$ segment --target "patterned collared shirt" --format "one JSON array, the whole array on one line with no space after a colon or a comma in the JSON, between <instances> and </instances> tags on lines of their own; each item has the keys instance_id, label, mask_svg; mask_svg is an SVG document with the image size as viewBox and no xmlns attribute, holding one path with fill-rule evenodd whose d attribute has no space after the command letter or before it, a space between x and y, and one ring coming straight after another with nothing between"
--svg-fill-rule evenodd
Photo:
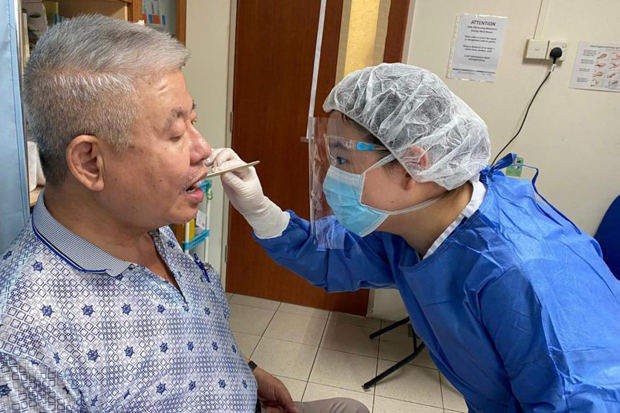
<instances>
[{"instance_id":1,"label":"patterned collared shirt","mask_svg":"<svg viewBox=\"0 0 620 413\"><path fill-rule=\"evenodd\" d=\"M0 412L254 412L257 399L256 382L233 338L229 324L230 310L218 275L212 267L183 253L169 227L150 232L157 250L173 274L180 290L145 267L115 258L70 231L53 218L46 208L41 195L29 222L9 248L0 255Z\"/></svg>"}]
</instances>

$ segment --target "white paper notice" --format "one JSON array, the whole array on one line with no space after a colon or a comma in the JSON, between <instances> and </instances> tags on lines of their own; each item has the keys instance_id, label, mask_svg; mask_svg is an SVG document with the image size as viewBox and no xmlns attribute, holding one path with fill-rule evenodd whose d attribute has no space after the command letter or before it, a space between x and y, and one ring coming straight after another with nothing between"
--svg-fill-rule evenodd
<instances>
[{"instance_id":1,"label":"white paper notice","mask_svg":"<svg viewBox=\"0 0 620 413\"><path fill-rule=\"evenodd\" d=\"M199 210L197 211L196 222L196 226L200 229L204 231L206 228L206 221L207 215L203 212Z\"/></svg>"},{"instance_id":2,"label":"white paper notice","mask_svg":"<svg viewBox=\"0 0 620 413\"><path fill-rule=\"evenodd\" d=\"M494 82L502 47L507 17L466 14L462 14L457 18L452 54L447 76L453 79L472 80L486 82Z\"/></svg>"},{"instance_id":3,"label":"white paper notice","mask_svg":"<svg viewBox=\"0 0 620 413\"><path fill-rule=\"evenodd\" d=\"M596 43L580 42L578 52L574 64L570 85L571 88L604 91L620 92L620 46L608 45L604 45Z\"/></svg>"}]
</instances>

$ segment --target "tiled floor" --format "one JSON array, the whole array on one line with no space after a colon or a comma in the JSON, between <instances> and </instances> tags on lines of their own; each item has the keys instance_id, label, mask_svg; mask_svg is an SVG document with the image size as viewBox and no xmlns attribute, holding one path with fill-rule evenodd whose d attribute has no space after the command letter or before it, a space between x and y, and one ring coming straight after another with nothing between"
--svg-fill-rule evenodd
<instances>
[{"instance_id":1,"label":"tiled floor","mask_svg":"<svg viewBox=\"0 0 620 413\"><path fill-rule=\"evenodd\" d=\"M244 355L282 380L295 400L307 401L335 397L348 397L356 399L363 403L374 413L393 413L408 412L421 413L466 412L467 408L462 397L437 370L426 351L413 361L368 391L362 389L362 384L413 352L412 340L407 334L407 327L403 326L373 341L368 338L369 334L391 322L374 319L370 319L240 295L227 294L231 308L231 326L238 344Z\"/></svg>"}]
</instances>

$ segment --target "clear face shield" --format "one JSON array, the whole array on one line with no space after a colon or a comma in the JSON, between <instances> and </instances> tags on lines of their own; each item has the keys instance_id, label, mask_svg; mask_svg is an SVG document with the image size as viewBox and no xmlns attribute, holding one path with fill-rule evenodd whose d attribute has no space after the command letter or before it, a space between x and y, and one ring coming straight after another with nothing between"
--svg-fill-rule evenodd
<instances>
[{"instance_id":1,"label":"clear face shield","mask_svg":"<svg viewBox=\"0 0 620 413\"><path fill-rule=\"evenodd\" d=\"M363 196L365 176L372 171L394 160L389 151L370 134L343 117L333 116L329 118L310 118L311 132L309 140L311 220L313 238L316 246L320 248L339 249L344 248L344 228L361 236L365 236L376 229L387 217L384 213L363 203ZM342 225L333 225L336 220Z\"/></svg>"}]
</instances>

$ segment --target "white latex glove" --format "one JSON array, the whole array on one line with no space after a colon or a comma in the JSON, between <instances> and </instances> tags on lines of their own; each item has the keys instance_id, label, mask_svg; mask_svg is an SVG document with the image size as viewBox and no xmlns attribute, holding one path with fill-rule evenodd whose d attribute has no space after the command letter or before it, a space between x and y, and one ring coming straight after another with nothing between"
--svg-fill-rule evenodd
<instances>
[{"instance_id":1,"label":"white latex glove","mask_svg":"<svg viewBox=\"0 0 620 413\"><path fill-rule=\"evenodd\" d=\"M242 214L253 229L258 238L265 239L279 237L289 224L290 216L263 194L262 187L254 166L222 174L221 179L226 194L235 209ZM214 149L206 161L207 165L212 166L214 172L246 164L232 149L226 148Z\"/></svg>"}]
</instances>

